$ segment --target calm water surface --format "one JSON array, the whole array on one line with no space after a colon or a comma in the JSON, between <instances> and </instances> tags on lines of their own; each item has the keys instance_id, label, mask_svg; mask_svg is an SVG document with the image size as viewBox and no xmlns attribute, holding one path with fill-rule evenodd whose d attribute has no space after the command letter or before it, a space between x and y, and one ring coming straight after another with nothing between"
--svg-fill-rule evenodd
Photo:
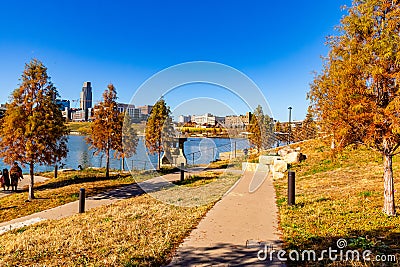
<instances>
[{"instance_id":1,"label":"calm water surface","mask_svg":"<svg viewBox=\"0 0 400 267\"><path fill-rule=\"evenodd\" d=\"M206 164L218 158L220 152L232 151L236 148L238 150L250 147L247 139L212 138L188 138L184 145L185 154L189 164ZM61 168L68 168L77 169L79 165L86 167L105 167L105 156L101 153L95 156L94 152L85 141L83 136L70 135L68 143L68 155L61 163ZM136 153L133 157L125 159L125 168L146 169L154 169L157 165L157 154L150 155L144 145L143 138L140 137ZM116 169L121 169L122 161L117 159L111 158L110 163L111 168ZM46 171L51 171L54 167L35 165L35 172ZM10 166L5 165L0 158L0 168L10 168ZM23 170L26 174L29 170L26 166Z\"/></svg>"}]
</instances>

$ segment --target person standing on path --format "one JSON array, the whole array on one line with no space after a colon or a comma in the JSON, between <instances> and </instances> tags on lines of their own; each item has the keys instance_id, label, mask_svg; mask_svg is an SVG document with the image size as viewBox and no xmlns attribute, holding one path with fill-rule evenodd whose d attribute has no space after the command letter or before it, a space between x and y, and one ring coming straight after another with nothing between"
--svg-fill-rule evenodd
<instances>
[{"instance_id":1,"label":"person standing on path","mask_svg":"<svg viewBox=\"0 0 400 267\"><path fill-rule=\"evenodd\" d=\"M0 186L4 188L5 191L5 183L3 175L1 169L0 171Z\"/></svg>"},{"instance_id":2,"label":"person standing on path","mask_svg":"<svg viewBox=\"0 0 400 267\"><path fill-rule=\"evenodd\" d=\"M19 178L21 180L23 179L22 170L18 165L17 161L16 163L15 161L14 164L11 168L10 171L11 183L12 191L17 191L18 182Z\"/></svg>"},{"instance_id":3,"label":"person standing on path","mask_svg":"<svg viewBox=\"0 0 400 267\"><path fill-rule=\"evenodd\" d=\"M7 168L5 168L4 170L3 168L3 172L2 177L4 178L2 178L4 183L3 184L3 188L5 191L7 186L7 190L9 190L10 184L10 180L9 173Z\"/></svg>"}]
</instances>

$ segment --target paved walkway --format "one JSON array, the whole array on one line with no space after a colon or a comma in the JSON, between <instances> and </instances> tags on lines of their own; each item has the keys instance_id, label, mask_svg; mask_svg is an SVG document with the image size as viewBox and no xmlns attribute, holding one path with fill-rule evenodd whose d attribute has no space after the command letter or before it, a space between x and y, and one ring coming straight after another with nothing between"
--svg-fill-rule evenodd
<instances>
[{"instance_id":1,"label":"paved walkway","mask_svg":"<svg viewBox=\"0 0 400 267\"><path fill-rule=\"evenodd\" d=\"M268 260L264 261L260 261L257 256L260 249L264 249L266 245L279 250L280 244L280 239L278 229L277 208L275 202L275 191L270 177L265 177L268 173L252 172L246 172L234 188L227 194L208 212L206 216L184 241L179 247L175 256L168 266L281 266L280 262L272 262ZM259 255L265 257L264 252Z\"/></svg>"},{"instance_id":2,"label":"paved walkway","mask_svg":"<svg viewBox=\"0 0 400 267\"><path fill-rule=\"evenodd\" d=\"M266 177L267 173L246 172L237 183L207 214L200 222L197 228L193 230L189 237L185 239L178 249L169 266L281 266L279 262L262 261L258 260L257 256L260 249L264 249L266 245L278 249L280 245L277 217L277 208L275 202L275 193L270 177ZM119 200L136 196L146 192L158 190L170 186L169 181L179 180L179 174L175 173L156 178L143 182L126 186L97 195L93 197L86 198L85 203L86 210L103 205L107 205ZM13 220L8 222L0 223L0 234L6 231L48 219L60 219L77 213L79 202L75 201L58 207Z\"/></svg>"},{"instance_id":3,"label":"paved walkway","mask_svg":"<svg viewBox=\"0 0 400 267\"><path fill-rule=\"evenodd\" d=\"M30 179L30 175L23 175L24 177L25 178L20 181L19 181L17 189L19 191L29 186ZM34 182L36 186L39 183L41 183L49 179L50 178L48 178L41 176L34 176ZM0 188L0 197L3 197L16 192L11 191L11 185L9 189L4 191L3 188Z\"/></svg>"},{"instance_id":4,"label":"paved walkway","mask_svg":"<svg viewBox=\"0 0 400 267\"><path fill-rule=\"evenodd\" d=\"M179 179L179 174L170 174L155 178L137 184L133 184L125 186L99 194L95 196L86 198L85 201L85 209L86 211L96 207L112 204L116 201L129 198L143 194L145 192L149 192L159 190L172 185L168 182L174 181ZM47 219L59 219L74 215L79 212L79 201L75 201L54 208L22 217L6 222L0 223L0 234L10 230L29 225Z\"/></svg>"}]
</instances>

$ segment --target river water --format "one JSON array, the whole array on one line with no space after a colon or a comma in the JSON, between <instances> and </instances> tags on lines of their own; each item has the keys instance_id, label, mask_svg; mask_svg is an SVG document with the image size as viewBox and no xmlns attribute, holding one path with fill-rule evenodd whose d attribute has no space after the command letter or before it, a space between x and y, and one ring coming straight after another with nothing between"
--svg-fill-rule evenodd
<instances>
[{"instance_id":1,"label":"river water","mask_svg":"<svg viewBox=\"0 0 400 267\"><path fill-rule=\"evenodd\" d=\"M184 144L184 149L188 164L206 164L214 160L219 158L219 153L224 152L244 149L250 147L247 139L212 138L211 138L189 138ZM77 135L69 135L68 148L69 151L66 158L60 163L60 168L68 168L77 169L79 165L86 167L105 167L105 157L102 153L95 155L94 150L90 149L90 145L85 142L85 137ZM136 154L132 157L126 159L124 164L125 168L144 169L154 169L157 165L157 154L151 155L145 147L143 138L140 136ZM113 169L121 169L122 161L111 157L110 166ZM35 165L35 172L49 171L53 170L53 166L45 166ZM10 168L10 166L5 165L0 158L0 169L6 168ZM28 167L23 167L24 174L29 172Z\"/></svg>"}]
</instances>

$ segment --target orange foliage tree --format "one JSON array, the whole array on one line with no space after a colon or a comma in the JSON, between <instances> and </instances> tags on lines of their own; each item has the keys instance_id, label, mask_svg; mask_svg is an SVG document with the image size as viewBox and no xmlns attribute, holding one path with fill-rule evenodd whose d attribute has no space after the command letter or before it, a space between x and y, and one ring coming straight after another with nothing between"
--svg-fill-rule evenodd
<instances>
[{"instance_id":1,"label":"orange foliage tree","mask_svg":"<svg viewBox=\"0 0 400 267\"><path fill-rule=\"evenodd\" d=\"M147 148L151 154L158 153L158 170L161 166L161 153L167 150L166 142L169 137L171 130L172 120L170 116L170 109L163 98L159 99L153 107L149 118L147 121L145 131L145 144Z\"/></svg>"},{"instance_id":2,"label":"orange foliage tree","mask_svg":"<svg viewBox=\"0 0 400 267\"><path fill-rule=\"evenodd\" d=\"M50 165L55 163L67 155L67 137L68 131L63 118L62 113L55 101L58 94L47 73L47 69L42 62L35 59L25 65L25 69L21 78L22 83L13 93L11 99L11 103L7 104L7 109L0 128L0 156L3 157L5 162L11 165L13 161L18 161L25 165L29 166L30 174L30 178L28 200L34 199L34 168L35 164L45 164Z\"/></svg>"},{"instance_id":3,"label":"orange foliage tree","mask_svg":"<svg viewBox=\"0 0 400 267\"><path fill-rule=\"evenodd\" d=\"M257 148L258 153L262 149L266 149L272 147L275 140L274 129L274 124L272 119L268 115L264 114L262 107L258 105L251 116L250 122L248 126L247 125L247 130L250 134L248 138L250 143Z\"/></svg>"},{"instance_id":4,"label":"orange foliage tree","mask_svg":"<svg viewBox=\"0 0 400 267\"><path fill-rule=\"evenodd\" d=\"M110 158L112 151L114 151L114 157L129 157L135 153L138 141L137 135L129 116L125 116L125 114L118 111L117 104L117 95L116 90L113 84L109 84L107 89L103 92L103 100L94 107L93 116L93 122L91 125L90 135L86 138L87 142L91 144L91 148L95 149L97 154L103 152L106 157L106 177L109 178Z\"/></svg>"},{"instance_id":5,"label":"orange foliage tree","mask_svg":"<svg viewBox=\"0 0 400 267\"><path fill-rule=\"evenodd\" d=\"M384 195L383 212L390 216L395 215L394 186L392 164L392 157L396 154L400 144L400 93L399 89L400 67L400 4L398 0L355 0L352 6L348 8L348 14L341 20L341 24L338 28L340 34L327 38L330 49L329 55L325 60L322 72L316 76L309 92L309 96L322 131L331 134L333 147L338 151L350 144L365 144L380 151L383 157L384 173Z\"/></svg>"}]
</instances>

